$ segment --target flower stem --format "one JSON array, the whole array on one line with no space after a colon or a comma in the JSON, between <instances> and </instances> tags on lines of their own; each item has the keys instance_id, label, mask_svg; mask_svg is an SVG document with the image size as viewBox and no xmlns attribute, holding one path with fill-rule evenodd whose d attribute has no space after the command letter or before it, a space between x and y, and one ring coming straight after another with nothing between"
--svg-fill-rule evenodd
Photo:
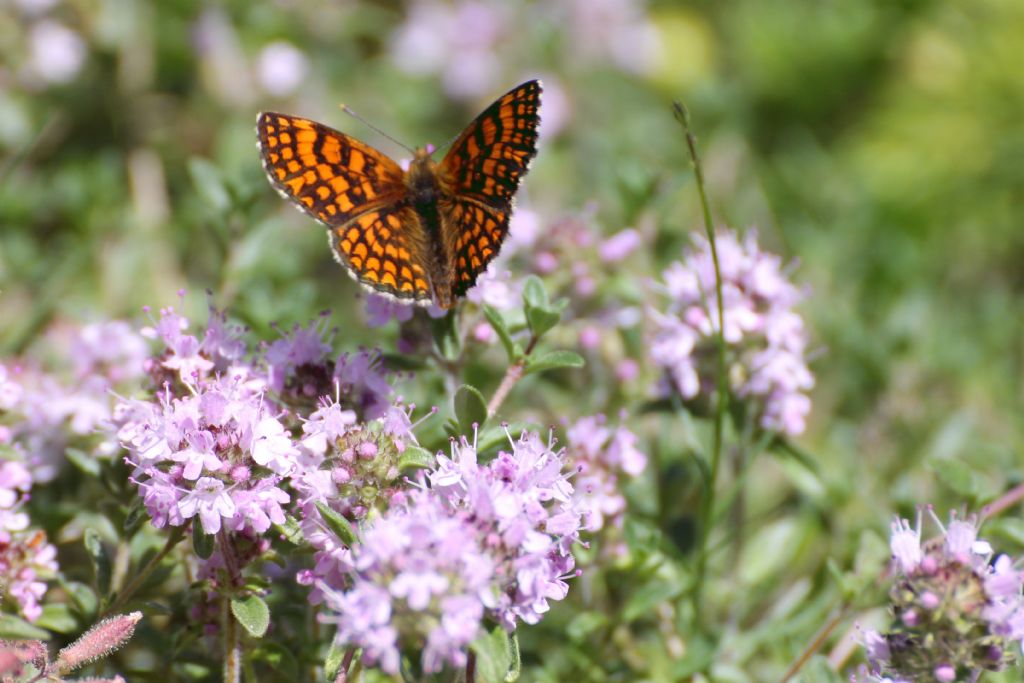
<instances>
[{"instance_id":1,"label":"flower stem","mask_svg":"<svg viewBox=\"0 0 1024 683\"><path fill-rule=\"evenodd\" d=\"M465 683L475 683L475 668L476 664L474 652L471 651L468 653L465 674Z\"/></svg>"},{"instance_id":2,"label":"flower stem","mask_svg":"<svg viewBox=\"0 0 1024 683\"><path fill-rule=\"evenodd\" d=\"M846 609L844 607L836 610L822 626L809 643L801 654L789 667L780 680L780 683L786 683L796 675L800 670L821 647L832 632L842 621L846 615Z\"/></svg>"},{"instance_id":3,"label":"flower stem","mask_svg":"<svg viewBox=\"0 0 1024 683\"><path fill-rule=\"evenodd\" d=\"M242 660L242 654L239 639L238 624L230 608L230 596L226 593L221 596L224 657L224 674L223 679L224 683L237 683L241 680Z\"/></svg>"},{"instance_id":4,"label":"flower stem","mask_svg":"<svg viewBox=\"0 0 1024 683\"><path fill-rule=\"evenodd\" d=\"M720 466L725 415L728 409L728 392L726 368L726 351L724 335L724 307L722 289L722 280L712 216L706 192L703 171L696 145L696 137L691 130L688 110L678 101L673 104L675 116L683 128L694 172L715 273L715 289L718 325L716 336L717 358L716 379L717 387L713 439L706 492L702 499L697 564L693 592L694 607L697 615L706 614L701 605L706 569L708 540L710 535L715 493Z\"/></svg>"},{"instance_id":5,"label":"flower stem","mask_svg":"<svg viewBox=\"0 0 1024 683\"><path fill-rule=\"evenodd\" d=\"M348 679L349 670L357 648L351 646L346 652L339 668L335 679L335 683L347 683Z\"/></svg>"},{"instance_id":6,"label":"flower stem","mask_svg":"<svg viewBox=\"0 0 1024 683\"><path fill-rule=\"evenodd\" d=\"M227 585L221 586L222 612L222 625L224 637L224 683L237 683L241 680L242 662L242 651L238 624L231 609L231 595L240 583L240 570L234 550L232 539L226 530L222 527L218 533L218 544L224 563L227 575Z\"/></svg>"},{"instance_id":7,"label":"flower stem","mask_svg":"<svg viewBox=\"0 0 1024 683\"><path fill-rule=\"evenodd\" d=\"M159 565L164 558L171 552L184 537L181 527L177 527L169 536L164 546L156 555L152 557L146 565L139 570L129 584L120 591L115 601L102 611L101 617L120 611L138 589Z\"/></svg>"},{"instance_id":8,"label":"flower stem","mask_svg":"<svg viewBox=\"0 0 1024 683\"><path fill-rule=\"evenodd\" d=\"M527 359L534 349L539 339L535 334L531 339L522 356L509 366L502 380L487 406L487 414L489 418L494 416L513 388L523 376Z\"/></svg>"}]
</instances>

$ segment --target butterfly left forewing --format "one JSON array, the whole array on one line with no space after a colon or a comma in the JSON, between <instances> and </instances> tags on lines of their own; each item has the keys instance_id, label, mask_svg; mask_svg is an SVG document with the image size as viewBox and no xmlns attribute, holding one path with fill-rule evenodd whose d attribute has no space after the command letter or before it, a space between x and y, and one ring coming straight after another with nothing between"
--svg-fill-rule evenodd
<instances>
[{"instance_id":1,"label":"butterfly left forewing","mask_svg":"<svg viewBox=\"0 0 1024 683\"><path fill-rule=\"evenodd\" d=\"M405 191L402 169L396 162L372 147L325 125L303 118L272 112L264 112L258 117L257 130L260 151L266 173L273 186L305 212L330 227L338 226L367 210L400 201Z\"/></svg>"}]
</instances>

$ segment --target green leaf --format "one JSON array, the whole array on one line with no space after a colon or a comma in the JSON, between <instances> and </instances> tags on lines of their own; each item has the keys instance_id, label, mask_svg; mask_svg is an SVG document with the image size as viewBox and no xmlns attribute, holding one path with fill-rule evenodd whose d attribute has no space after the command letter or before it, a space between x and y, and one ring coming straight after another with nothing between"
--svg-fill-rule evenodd
<instances>
[{"instance_id":1,"label":"green leaf","mask_svg":"<svg viewBox=\"0 0 1024 683\"><path fill-rule=\"evenodd\" d=\"M934 472L939 481L961 497L972 499L976 498L979 488L976 468L962 461L950 458L952 459L935 459L929 462L929 465Z\"/></svg>"},{"instance_id":2,"label":"green leaf","mask_svg":"<svg viewBox=\"0 0 1024 683\"><path fill-rule=\"evenodd\" d=\"M207 160L193 156L188 162L188 168L192 181L196 188L198 194L211 206L219 212L227 212L231 204L231 199L223 180L220 169Z\"/></svg>"},{"instance_id":3,"label":"green leaf","mask_svg":"<svg viewBox=\"0 0 1024 683\"><path fill-rule=\"evenodd\" d=\"M501 313L489 305L484 304L483 311L485 317L498 336L508 356L510 362L514 362L522 352L512 338L509 330Z\"/></svg>"},{"instance_id":4,"label":"green leaf","mask_svg":"<svg viewBox=\"0 0 1024 683\"><path fill-rule=\"evenodd\" d=\"M96 459L83 451L75 448L67 448L65 452L65 456L71 463L77 469L88 476L95 478L99 476L100 472L100 464Z\"/></svg>"},{"instance_id":5,"label":"green leaf","mask_svg":"<svg viewBox=\"0 0 1024 683\"><path fill-rule=\"evenodd\" d=\"M130 536L135 532L148 517L148 513L145 508L142 496L137 496L132 499L129 509L122 526L124 531Z\"/></svg>"},{"instance_id":6,"label":"green leaf","mask_svg":"<svg viewBox=\"0 0 1024 683\"><path fill-rule=\"evenodd\" d=\"M664 604L672 600L680 594L683 590L682 582L660 578L656 578L642 587L630 597L623 610L623 618L627 621L650 615L658 605Z\"/></svg>"},{"instance_id":7,"label":"green leaf","mask_svg":"<svg viewBox=\"0 0 1024 683\"><path fill-rule=\"evenodd\" d=\"M350 546L354 545L358 539L356 532L348 520L325 504L318 501L315 505L327 525L339 538L345 545Z\"/></svg>"},{"instance_id":8,"label":"green leaf","mask_svg":"<svg viewBox=\"0 0 1024 683\"><path fill-rule=\"evenodd\" d=\"M0 638L8 640L30 640L34 639L43 640L50 640L50 633L44 629L39 628L13 615L0 614Z\"/></svg>"},{"instance_id":9,"label":"green leaf","mask_svg":"<svg viewBox=\"0 0 1024 683\"><path fill-rule=\"evenodd\" d=\"M291 515L286 515L284 524L274 525L274 529L287 541L293 545L304 546L306 542L299 523L297 519Z\"/></svg>"},{"instance_id":10,"label":"green leaf","mask_svg":"<svg viewBox=\"0 0 1024 683\"><path fill-rule=\"evenodd\" d=\"M99 605L99 600L93 588L83 583L74 581L68 581L59 576L57 582L60 587L69 597L71 603L81 616L87 621L91 621L95 615Z\"/></svg>"},{"instance_id":11,"label":"green leaf","mask_svg":"<svg viewBox=\"0 0 1024 683\"><path fill-rule=\"evenodd\" d=\"M51 603L43 606L43 612L33 624L39 627L63 634L70 634L75 632L79 629L79 625L71 611L70 604Z\"/></svg>"},{"instance_id":12,"label":"green leaf","mask_svg":"<svg viewBox=\"0 0 1024 683\"><path fill-rule=\"evenodd\" d=\"M579 613L568 623L566 630L566 635L575 642L580 643L585 641L591 634L599 629L604 628L609 625L609 619L607 615L599 611L592 611Z\"/></svg>"},{"instance_id":13,"label":"green leaf","mask_svg":"<svg viewBox=\"0 0 1024 683\"><path fill-rule=\"evenodd\" d=\"M561 313L557 310L547 306L539 307L527 307L526 312L526 316L529 327L533 335L537 338L541 337L557 325L561 318Z\"/></svg>"},{"instance_id":14,"label":"green leaf","mask_svg":"<svg viewBox=\"0 0 1024 683\"><path fill-rule=\"evenodd\" d=\"M487 418L487 406L483 395L474 387L464 383L456 391L454 398L454 411L460 427L463 433L472 433L473 425L482 426Z\"/></svg>"},{"instance_id":15,"label":"green leaf","mask_svg":"<svg viewBox=\"0 0 1024 683\"><path fill-rule=\"evenodd\" d=\"M436 458L434 454L419 446L407 446L398 461L398 467L401 472L410 469L431 469L436 463Z\"/></svg>"},{"instance_id":16,"label":"green leaf","mask_svg":"<svg viewBox=\"0 0 1024 683\"><path fill-rule=\"evenodd\" d=\"M93 569L96 588L99 594L105 596L110 592L111 572L111 561L98 532L92 528L86 528L83 534L83 544L88 555Z\"/></svg>"},{"instance_id":17,"label":"green leaf","mask_svg":"<svg viewBox=\"0 0 1024 683\"><path fill-rule=\"evenodd\" d=\"M514 631L508 635L508 639L510 650L511 661L508 672L505 674L504 683L515 683L519 679L521 672L521 656L518 638L518 632Z\"/></svg>"},{"instance_id":18,"label":"green leaf","mask_svg":"<svg viewBox=\"0 0 1024 683\"><path fill-rule=\"evenodd\" d=\"M541 279L535 275L530 275L526 280L524 284L523 295L524 304L526 308L547 307L549 304L549 298L545 287Z\"/></svg>"},{"instance_id":19,"label":"green leaf","mask_svg":"<svg viewBox=\"0 0 1024 683\"><path fill-rule=\"evenodd\" d=\"M476 671L478 683L504 683L513 665L511 648L508 635L501 627L495 627L492 631L477 638L470 646L476 656Z\"/></svg>"},{"instance_id":20,"label":"green leaf","mask_svg":"<svg viewBox=\"0 0 1024 683\"><path fill-rule=\"evenodd\" d=\"M199 519L194 519L192 526L192 535L193 549L197 556L203 559L208 559L212 556L214 549L214 536L205 532Z\"/></svg>"},{"instance_id":21,"label":"green leaf","mask_svg":"<svg viewBox=\"0 0 1024 683\"><path fill-rule=\"evenodd\" d=\"M238 622L255 638L261 638L266 632L269 626L270 616L269 608L263 599L255 594L242 598L235 598L231 600L231 610Z\"/></svg>"},{"instance_id":22,"label":"green leaf","mask_svg":"<svg viewBox=\"0 0 1024 683\"><path fill-rule=\"evenodd\" d=\"M572 351L560 350L555 350L536 356L532 356L528 359L525 370L526 374L540 372L552 369L567 368L580 368L584 366L584 359L578 354Z\"/></svg>"}]
</instances>

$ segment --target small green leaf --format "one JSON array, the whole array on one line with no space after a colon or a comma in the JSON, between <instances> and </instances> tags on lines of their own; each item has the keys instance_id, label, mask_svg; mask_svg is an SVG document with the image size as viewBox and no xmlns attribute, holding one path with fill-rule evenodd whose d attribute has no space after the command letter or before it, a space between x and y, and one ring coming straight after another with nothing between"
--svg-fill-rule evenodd
<instances>
[{"instance_id":1,"label":"small green leaf","mask_svg":"<svg viewBox=\"0 0 1024 683\"><path fill-rule=\"evenodd\" d=\"M526 311L527 322L531 331L535 337L540 338L557 325L561 318L560 312L548 306L541 307L528 307Z\"/></svg>"},{"instance_id":2,"label":"small green leaf","mask_svg":"<svg viewBox=\"0 0 1024 683\"><path fill-rule=\"evenodd\" d=\"M472 433L473 425L482 426L487 418L487 405L483 396L475 387L465 384L457 388L454 399L454 410L461 429L464 433Z\"/></svg>"},{"instance_id":3,"label":"small green leaf","mask_svg":"<svg viewBox=\"0 0 1024 683\"><path fill-rule=\"evenodd\" d=\"M508 635L508 640L510 649L511 661L508 672L505 674L504 683L515 683L519 679L521 672L521 656L517 632L514 631Z\"/></svg>"},{"instance_id":4,"label":"small green leaf","mask_svg":"<svg viewBox=\"0 0 1024 683\"><path fill-rule=\"evenodd\" d=\"M8 640L30 640L34 639L43 640L50 640L51 634L44 629L39 628L13 615L0 614L0 638Z\"/></svg>"},{"instance_id":5,"label":"small green leaf","mask_svg":"<svg viewBox=\"0 0 1024 683\"><path fill-rule=\"evenodd\" d=\"M67 448L65 452L65 456L71 463L77 469L88 476L95 478L99 476L100 472L100 464L96 459L83 451L75 448Z\"/></svg>"},{"instance_id":6,"label":"small green leaf","mask_svg":"<svg viewBox=\"0 0 1024 683\"><path fill-rule=\"evenodd\" d=\"M492 631L477 638L470 646L476 656L476 664L477 682L482 683L504 683L506 676L512 667L512 654L508 634L500 627L495 627Z\"/></svg>"},{"instance_id":7,"label":"small green leaf","mask_svg":"<svg viewBox=\"0 0 1024 683\"><path fill-rule=\"evenodd\" d=\"M142 496L137 496L132 499L129 509L122 526L125 532L130 536L135 532L148 517L148 513L145 508Z\"/></svg>"},{"instance_id":8,"label":"small green leaf","mask_svg":"<svg viewBox=\"0 0 1024 683\"><path fill-rule=\"evenodd\" d=\"M349 521L344 517L323 503L318 501L315 505L321 516L330 529L334 532L345 545L351 546L357 542L357 534Z\"/></svg>"},{"instance_id":9,"label":"small green leaf","mask_svg":"<svg viewBox=\"0 0 1024 683\"><path fill-rule=\"evenodd\" d=\"M79 629L79 625L72 612L69 604L51 603L43 606L43 612L33 624L39 627L63 634L70 634Z\"/></svg>"},{"instance_id":10,"label":"small green leaf","mask_svg":"<svg viewBox=\"0 0 1024 683\"><path fill-rule=\"evenodd\" d=\"M193 156L188 162L188 169L193 183L199 195L218 212L225 212L230 208L231 200L220 170L213 164L207 160Z\"/></svg>"},{"instance_id":11,"label":"small green leaf","mask_svg":"<svg viewBox=\"0 0 1024 683\"><path fill-rule=\"evenodd\" d=\"M549 298L545 287L541 279L535 275L530 275L524 283L523 296L524 303L526 308L547 307L549 303Z\"/></svg>"},{"instance_id":12,"label":"small green leaf","mask_svg":"<svg viewBox=\"0 0 1024 683\"><path fill-rule=\"evenodd\" d=\"M100 595L107 595L110 589L111 573L111 561L98 532L92 528L86 528L83 534L83 544L88 555L93 569L96 588Z\"/></svg>"},{"instance_id":13,"label":"small green leaf","mask_svg":"<svg viewBox=\"0 0 1024 683\"><path fill-rule=\"evenodd\" d=\"M293 545L302 546L306 544L305 538L301 531L301 527L297 519L291 515L286 515L284 524L274 525L274 529L287 541Z\"/></svg>"},{"instance_id":14,"label":"small green leaf","mask_svg":"<svg viewBox=\"0 0 1024 683\"><path fill-rule=\"evenodd\" d=\"M436 458L434 454L427 450L418 446L407 446L398 461L398 467L401 472L410 469L431 469L436 463Z\"/></svg>"},{"instance_id":15,"label":"small green leaf","mask_svg":"<svg viewBox=\"0 0 1024 683\"><path fill-rule=\"evenodd\" d=\"M623 619L629 621L650 615L658 605L665 604L677 597L684 589L680 582L660 578L656 578L642 587L633 594L627 602L623 610Z\"/></svg>"},{"instance_id":16,"label":"small green leaf","mask_svg":"<svg viewBox=\"0 0 1024 683\"><path fill-rule=\"evenodd\" d=\"M517 358L516 345L513 340L510 332L500 312L488 305L484 304L483 309L484 315L487 320L498 336L509 358L510 362L514 362Z\"/></svg>"},{"instance_id":17,"label":"small green leaf","mask_svg":"<svg viewBox=\"0 0 1024 683\"><path fill-rule=\"evenodd\" d=\"M563 350L554 350L538 356L531 356L526 365L525 373L528 374L554 369L563 368L580 368L584 366L584 359L578 354L574 352Z\"/></svg>"},{"instance_id":18,"label":"small green leaf","mask_svg":"<svg viewBox=\"0 0 1024 683\"><path fill-rule=\"evenodd\" d=\"M57 582L63 591L69 596L71 603L80 615L84 617L86 621L91 621L97 610L99 605L99 600L94 590L89 586L83 583L74 581L68 581L62 578L58 577Z\"/></svg>"},{"instance_id":19,"label":"small green leaf","mask_svg":"<svg viewBox=\"0 0 1024 683\"><path fill-rule=\"evenodd\" d=\"M260 638L266 633L270 619L270 611L264 600L255 594L242 598L235 598L231 600L231 609L238 622L255 638Z\"/></svg>"},{"instance_id":20,"label":"small green leaf","mask_svg":"<svg viewBox=\"0 0 1024 683\"><path fill-rule=\"evenodd\" d=\"M205 533L200 520L194 519L192 526L192 532L193 549L197 556L203 559L208 559L212 556L214 549L214 535Z\"/></svg>"}]
</instances>

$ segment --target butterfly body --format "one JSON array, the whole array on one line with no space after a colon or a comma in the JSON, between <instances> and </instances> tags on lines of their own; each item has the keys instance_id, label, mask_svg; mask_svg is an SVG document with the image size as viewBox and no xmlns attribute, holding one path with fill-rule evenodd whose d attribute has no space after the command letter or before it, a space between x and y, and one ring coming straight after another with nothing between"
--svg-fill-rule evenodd
<instances>
[{"instance_id":1,"label":"butterfly body","mask_svg":"<svg viewBox=\"0 0 1024 683\"><path fill-rule=\"evenodd\" d=\"M337 260L366 288L398 299L450 308L473 284L497 254L508 231L513 196L536 151L540 81L528 81L497 100L464 130L440 163L435 161L426 147L417 149L406 171L393 160L362 142L314 121L272 112L261 113L257 126L261 154L267 174L276 189L300 208L327 226L331 247Z\"/></svg>"}]
</instances>

